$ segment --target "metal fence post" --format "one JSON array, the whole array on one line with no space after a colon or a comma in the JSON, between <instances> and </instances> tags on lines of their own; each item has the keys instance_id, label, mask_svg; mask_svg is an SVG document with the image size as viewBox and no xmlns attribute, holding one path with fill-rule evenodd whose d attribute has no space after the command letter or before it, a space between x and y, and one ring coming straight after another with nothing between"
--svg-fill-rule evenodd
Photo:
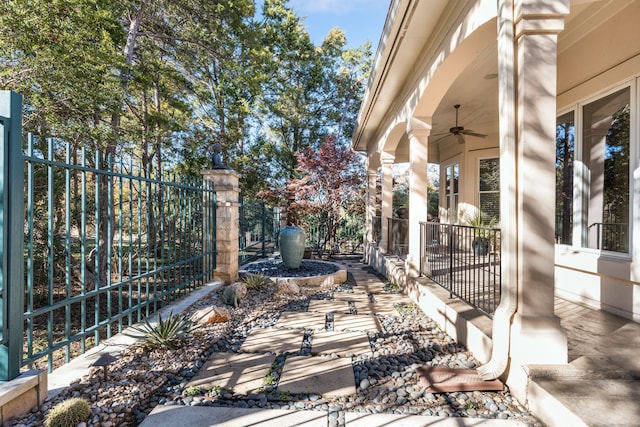
<instances>
[{"instance_id":1,"label":"metal fence post","mask_svg":"<svg viewBox=\"0 0 640 427\"><path fill-rule=\"evenodd\" d=\"M266 258L266 207L264 202L261 202L261 236L262 246L261 248L262 252L262 258Z\"/></svg>"},{"instance_id":2,"label":"metal fence post","mask_svg":"<svg viewBox=\"0 0 640 427\"><path fill-rule=\"evenodd\" d=\"M0 355L0 381L8 381L17 377L20 373L23 339L23 323L22 319L24 284L24 168L22 156L22 96L12 91L0 91L0 258L0 320L1 324Z\"/></svg>"}]
</instances>

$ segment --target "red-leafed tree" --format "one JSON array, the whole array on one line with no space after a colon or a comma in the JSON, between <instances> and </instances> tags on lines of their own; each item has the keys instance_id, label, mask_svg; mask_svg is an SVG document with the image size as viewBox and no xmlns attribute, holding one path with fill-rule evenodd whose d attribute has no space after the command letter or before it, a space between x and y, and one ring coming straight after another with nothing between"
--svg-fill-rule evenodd
<instances>
[{"instance_id":1,"label":"red-leafed tree","mask_svg":"<svg viewBox=\"0 0 640 427\"><path fill-rule=\"evenodd\" d=\"M347 217L360 216L364 215L364 169L360 157L354 153L345 145L339 143L333 136L329 136L317 149L308 146L296 154L297 160L296 170L301 177L290 181L286 192L289 199L289 210L301 225L311 216L315 217L327 231L326 238L333 248L337 229L342 219Z\"/></svg>"}]
</instances>

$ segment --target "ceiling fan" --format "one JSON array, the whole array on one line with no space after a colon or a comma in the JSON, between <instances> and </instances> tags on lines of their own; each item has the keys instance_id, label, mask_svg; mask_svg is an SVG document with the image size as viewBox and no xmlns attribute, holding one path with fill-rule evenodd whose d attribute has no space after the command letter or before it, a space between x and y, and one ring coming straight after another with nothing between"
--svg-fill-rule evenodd
<instances>
[{"instance_id":1,"label":"ceiling fan","mask_svg":"<svg viewBox=\"0 0 640 427\"><path fill-rule=\"evenodd\" d=\"M464 137L469 136L481 138L485 138L488 136L485 134L477 133L470 130L465 130L464 126L459 126L458 121L458 113L461 106L460 104L456 104L454 107L456 111L456 115L455 126L450 128L448 133L439 135L445 135L435 141L437 142L451 135L455 136L460 144L463 144L465 141Z\"/></svg>"}]
</instances>

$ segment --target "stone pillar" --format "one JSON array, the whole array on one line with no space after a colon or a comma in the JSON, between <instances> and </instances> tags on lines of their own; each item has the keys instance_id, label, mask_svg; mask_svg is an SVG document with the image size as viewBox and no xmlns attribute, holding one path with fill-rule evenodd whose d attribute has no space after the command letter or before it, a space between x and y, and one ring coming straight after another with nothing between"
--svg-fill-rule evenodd
<instances>
[{"instance_id":1,"label":"stone pillar","mask_svg":"<svg viewBox=\"0 0 640 427\"><path fill-rule=\"evenodd\" d=\"M382 191L381 204L381 239L379 248L382 253L388 253L389 247L388 237L389 233L388 226L389 220L393 215L393 170L392 166L394 162L395 157L388 153L383 152L381 158Z\"/></svg>"},{"instance_id":2,"label":"stone pillar","mask_svg":"<svg viewBox=\"0 0 640 427\"><path fill-rule=\"evenodd\" d=\"M216 217L216 235L217 255L214 276L228 284L238 280L239 230L239 182L240 174L230 169L213 169L202 172L204 179L213 182L217 200Z\"/></svg>"},{"instance_id":3,"label":"stone pillar","mask_svg":"<svg viewBox=\"0 0 640 427\"><path fill-rule=\"evenodd\" d=\"M420 263L424 250L421 246L421 229L420 222L427 222L428 192L428 176L427 172L428 154L428 137L432 126L412 117L407 127L407 132L409 140L410 160L409 216L409 228L408 232L409 242L409 248L405 265L405 270L408 277L418 277L420 273Z\"/></svg>"},{"instance_id":4,"label":"stone pillar","mask_svg":"<svg viewBox=\"0 0 640 427\"><path fill-rule=\"evenodd\" d=\"M369 164L367 171L367 188L366 211L366 216L367 224L366 228L367 232L365 240L366 245L377 243L373 228L375 218L377 209L377 190L376 186L377 176L377 168L373 170Z\"/></svg>"},{"instance_id":5,"label":"stone pillar","mask_svg":"<svg viewBox=\"0 0 640 427\"><path fill-rule=\"evenodd\" d=\"M510 75L514 84L513 102L500 95L501 147L501 214L503 266L503 298L494 318L494 349L506 341L509 358L508 382L519 399L523 398L522 391L526 389L527 380L523 366L535 364L563 364L567 362L567 336L554 312L554 232L555 198L555 143L557 52L557 35L563 28L563 15L569 12L569 0L542 3L525 0L515 0L513 4L515 55L516 68L505 70L504 77ZM514 125L514 135L511 143L502 131L503 124ZM513 316L501 310L509 303L516 309ZM502 328L502 322L509 323L509 318L513 319L507 331ZM510 83L501 80L501 86Z\"/></svg>"}]
</instances>

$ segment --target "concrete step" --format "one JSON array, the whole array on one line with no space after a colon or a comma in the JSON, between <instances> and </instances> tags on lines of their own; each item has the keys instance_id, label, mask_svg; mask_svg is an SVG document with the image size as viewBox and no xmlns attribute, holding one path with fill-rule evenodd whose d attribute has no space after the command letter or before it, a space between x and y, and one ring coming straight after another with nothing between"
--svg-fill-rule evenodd
<instances>
[{"instance_id":1,"label":"concrete step","mask_svg":"<svg viewBox=\"0 0 640 427\"><path fill-rule=\"evenodd\" d=\"M639 380L589 378L585 376L572 378L560 376L553 378L535 378L530 380L529 387L530 392L529 409L534 413L549 427L575 426L602 427L624 427L640 425L640 384Z\"/></svg>"},{"instance_id":2,"label":"concrete step","mask_svg":"<svg viewBox=\"0 0 640 427\"><path fill-rule=\"evenodd\" d=\"M333 415L326 411L308 411L274 410L251 408L205 407L171 406L158 406L144 420L140 427L173 427L177 426L202 427L222 426L227 427L285 427L289 426L322 427L329 425L329 418ZM429 427L525 427L526 423L518 421L489 419L442 417L433 416L378 414L356 413L345 413L344 418L344 426L349 427Z\"/></svg>"}]
</instances>

